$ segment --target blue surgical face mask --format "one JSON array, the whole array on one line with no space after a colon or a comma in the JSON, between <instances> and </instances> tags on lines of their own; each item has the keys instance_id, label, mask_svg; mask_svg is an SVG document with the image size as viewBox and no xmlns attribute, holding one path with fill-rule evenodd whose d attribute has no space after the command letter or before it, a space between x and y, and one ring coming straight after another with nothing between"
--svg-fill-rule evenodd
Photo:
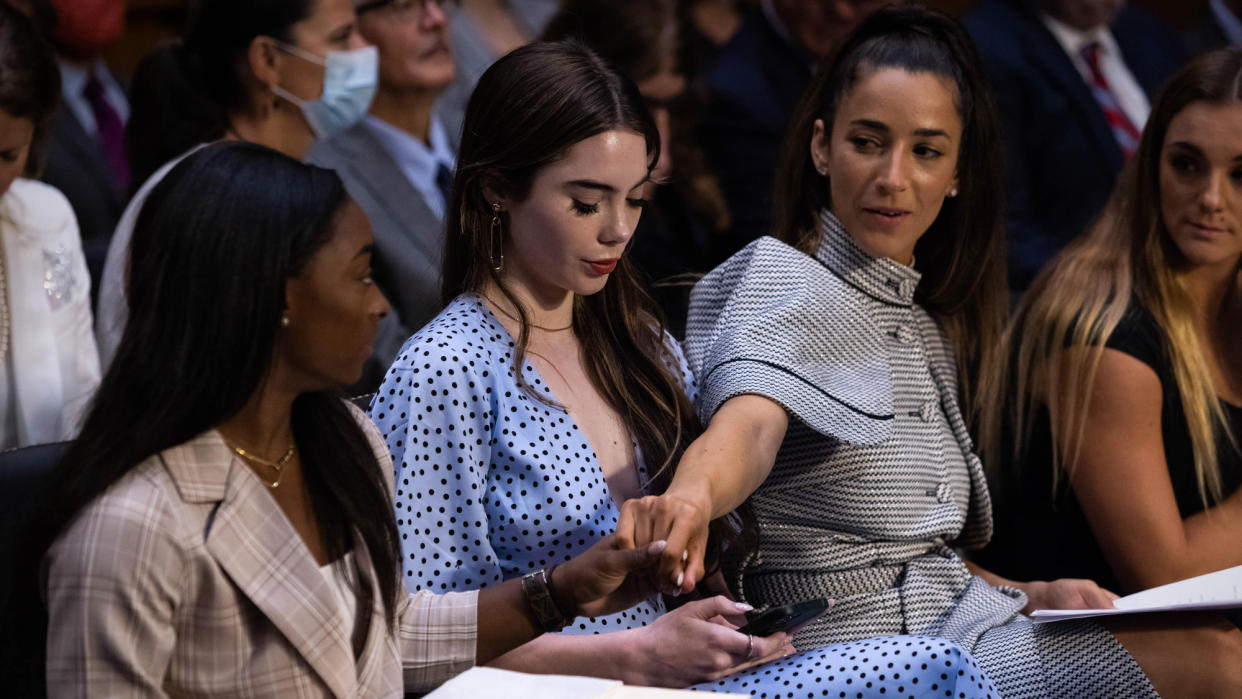
<instances>
[{"instance_id":1,"label":"blue surgical face mask","mask_svg":"<svg viewBox=\"0 0 1242 699\"><path fill-rule=\"evenodd\" d=\"M276 42L276 46L281 50L324 67L323 94L316 100L305 100L294 95L278 85L272 87L275 94L297 105L318 138L328 138L349 128L365 116L377 89L378 69L378 50L373 46L345 51L329 51L323 58L282 42Z\"/></svg>"}]
</instances>

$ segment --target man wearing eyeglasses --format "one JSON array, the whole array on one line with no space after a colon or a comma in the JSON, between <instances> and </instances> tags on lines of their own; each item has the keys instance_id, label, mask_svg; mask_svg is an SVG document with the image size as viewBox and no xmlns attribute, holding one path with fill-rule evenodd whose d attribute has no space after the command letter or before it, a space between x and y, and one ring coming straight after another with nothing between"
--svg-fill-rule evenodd
<instances>
[{"instance_id":1,"label":"man wearing eyeglasses","mask_svg":"<svg viewBox=\"0 0 1242 699\"><path fill-rule=\"evenodd\" d=\"M351 196L362 206L371 224L375 241L373 260L374 278L394 310L383 322L371 362L358 390L372 390L410 332L432 318L439 309L439 273L445 212L449 208L458 131L445 125L435 110L436 100L454 80L456 72L449 41L449 14L458 6L458 0L363 0L355 4L360 34L379 49L379 86L367 117L344 133L316 144L308 157L312 163L336 170Z\"/></svg>"}]
</instances>

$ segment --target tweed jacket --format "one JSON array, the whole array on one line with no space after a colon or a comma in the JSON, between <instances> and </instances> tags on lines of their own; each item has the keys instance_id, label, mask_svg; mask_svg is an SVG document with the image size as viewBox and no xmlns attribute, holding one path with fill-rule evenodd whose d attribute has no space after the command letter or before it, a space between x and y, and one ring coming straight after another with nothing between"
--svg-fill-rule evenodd
<instances>
[{"instance_id":1,"label":"tweed jacket","mask_svg":"<svg viewBox=\"0 0 1242 699\"><path fill-rule=\"evenodd\" d=\"M700 386L697 407L705 423L729 397L758 393L783 405L792 418L769 477L751 498L761 530L758 556L727 564L736 594L759 607L819 596L836 597L833 611L801 632L798 640L807 647L896 633L944 635L969 647L988 625L1011 617L1026 603L1021 594L1000 593L971 576L951 547L980 547L991 537L991 507L986 482L958 404L956 371L951 349L936 322L913 301L920 273L889 260L872 258L856 246L835 218L826 212L820 217L824 240L815 255L807 255L768 236L755 241L700 281L693 291L685 349ZM977 595L980 605L956 605Z\"/></svg>"},{"instance_id":2,"label":"tweed jacket","mask_svg":"<svg viewBox=\"0 0 1242 699\"><path fill-rule=\"evenodd\" d=\"M436 595L424 592L409 595L400 606L397 633L389 634L379 599L375 600L369 634L356 658L335 591L264 485L233 453L215 429L144 461L84 509L47 552L43 570L49 618L47 679L49 696L401 697L405 690L426 690L473 665L476 648L477 592ZM352 406L383 469L392 474L387 448L370 421ZM372 565L364 545L356 539L353 554L359 569Z\"/></svg>"}]
</instances>

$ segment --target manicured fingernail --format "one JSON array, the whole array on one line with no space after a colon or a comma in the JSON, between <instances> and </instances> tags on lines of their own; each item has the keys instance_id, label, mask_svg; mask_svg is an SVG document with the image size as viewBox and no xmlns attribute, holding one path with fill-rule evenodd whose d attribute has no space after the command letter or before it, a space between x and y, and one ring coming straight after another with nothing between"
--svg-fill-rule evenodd
<instances>
[{"instance_id":1,"label":"manicured fingernail","mask_svg":"<svg viewBox=\"0 0 1242 699\"><path fill-rule=\"evenodd\" d=\"M688 551L683 551L682 557L681 558L682 562L684 562L688 560Z\"/></svg>"},{"instance_id":2,"label":"manicured fingernail","mask_svg":"<svg viewBox=\"0 0 1242 699\"><path fill-rule=\"evenodd\" d=\"M753 606L743 602L735 602L735 608L740 612L749 612L754 610Z\"/></svg>"},{"instance_id":3,"label":"manicured fingernail","mask_svg":"<svg viewBox=\"0 0 1242 699\"><path fill-rule=\"evenodd\" d=\"M680 589L683 583L684 579L684 571L678 574L675 585Z\"/></svg>"},{"instance_id":4,"label":"manicured fingernail","mask_svg":"<svg viewBox=\"0 0 1242 699\"><path fill-rule=\"evenodd\" d=\"M661 553L666 549L667 545L667 541L663 540L659 540L652 543L649 548L649 552L654 553Z\"/></svg>"}]
</instances>

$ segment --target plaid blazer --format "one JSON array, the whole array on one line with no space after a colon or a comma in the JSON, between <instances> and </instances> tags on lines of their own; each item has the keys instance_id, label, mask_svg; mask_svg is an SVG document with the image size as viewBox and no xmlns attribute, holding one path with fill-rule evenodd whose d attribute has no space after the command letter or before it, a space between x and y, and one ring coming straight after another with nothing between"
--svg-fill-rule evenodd
<instances>
[{"instance_id":1,"label":"plaid blazer","mask_svg":"<svg viewBox=\"0 0 1242 699\"><path fill-rule=\"evenodd\" d=\"M369 634L357 658L333 588L262 482L238 459L214 429L141 463L84 509L48 550L42 569L49 620L47 679L49 696L400 697L404 690L427 690L472 666L476 651L477 593L410 594L400 607L398 633L390 635L377 594ZM352 406L381 464L391 474L391 460L382 438L364 415ZM364 546L357 542L353 556L359 568L372 566Z\"/></svg>"}]
</instances>

